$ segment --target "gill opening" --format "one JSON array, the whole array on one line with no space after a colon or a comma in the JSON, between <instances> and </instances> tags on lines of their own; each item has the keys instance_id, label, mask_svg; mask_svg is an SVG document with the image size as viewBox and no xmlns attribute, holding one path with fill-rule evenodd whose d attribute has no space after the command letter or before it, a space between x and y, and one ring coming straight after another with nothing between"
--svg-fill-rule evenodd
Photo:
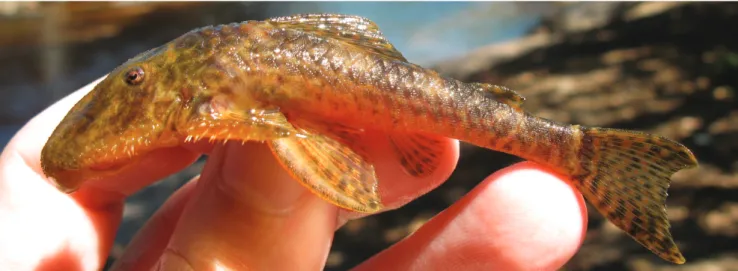
<instances>
[{"instance_id":1,"label":"gill opening","mask_svg":"<svg viewBox=\"0 0 738 271\"><path fill-rule=\"evenodd\" d=\"M183 100L181 95L177 95L175 100L171 103L165 112L164 121L163 119L164 129L160 130L159 136L160 138L169 135L169 133L175 133L177 130L177 126L180 120L181 115L183 110L180 110L184 107L183 104Z\"/></svg>"}]
</instances>

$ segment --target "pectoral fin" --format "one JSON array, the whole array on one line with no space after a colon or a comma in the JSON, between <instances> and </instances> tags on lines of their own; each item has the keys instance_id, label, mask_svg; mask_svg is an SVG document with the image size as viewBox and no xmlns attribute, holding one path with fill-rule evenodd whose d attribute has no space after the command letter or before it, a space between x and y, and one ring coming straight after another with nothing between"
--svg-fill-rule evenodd
<instances>
[{"instance_id":1,"label":"pectoral fin","mask_svg":"<svg viewBox=\"0 0 738 271\"><path fill-rule=\"evenodd\" d=\"M347 209L359 212L370 213L381 210L382 206L377 186L378 182L373 165L368 162L366 158L355 151L348 145L330 137L313 131L305 130L300 132L305 136L288 137L271 141L270 146L278 159L291 173L298 181L322 198L334 204Z\"/></svg>"},{"instance_id":2,"label":"pectoral fin","mask_svg":"<svg viewBox=\"0 0 738 271\"><path fill-rule=\"evenodd\" d=\"M365 131L363 130L347 126L337 122L299 119L291 122L299 129L310 131L314 134L320 134L333 139L349 147L354 152L363 158L366 162L373 163L368 159L370 158L364 144L365 135Z\"/></svg>"},{"instance_id":3,"label":"pectoral fin","mask_svg":"<svg viewBox=\"0 0 738 271\"><path fill-rule=\"evenodd\" d=\"M401 164L407 173L415 177L424 177L430 175L439 167L444 150L442 144L442 137L438 136L416 133L404 133L402 134L394 134L390 135L390 141Z\"/></svg>"},{"instance_id":4,"label":"pectoral fin","mask_svg":"<svg viewBox=\"0 0 738 271\"><path fill-rule=\"evenodd\" d=\"M200 118L187 123L187 126L178 128L186 135L185 141L189 141L201 139L208 139L211 141L221 140L225 142L229 140L238 140L244 142L249 140L262 141L285 137L292 135L298 134L298 132L280 111L262 109L240 110L213 108L210 113L202 114Z\"/></svg>"}]
</instances>

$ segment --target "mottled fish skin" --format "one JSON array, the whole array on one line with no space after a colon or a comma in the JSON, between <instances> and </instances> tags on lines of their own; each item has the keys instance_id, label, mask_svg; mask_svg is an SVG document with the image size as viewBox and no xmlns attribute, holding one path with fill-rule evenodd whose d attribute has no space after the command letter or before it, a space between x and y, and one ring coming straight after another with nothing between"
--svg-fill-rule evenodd
<instances>
[{"instance_id":1,"label":"mottled fish skin","mask_svg":"<svg viewBox=\"0 0 738 271\"><path fill-rule=\"evenodd\" d=\"M340 15L299 15L263 21L253 21L196 29L162 46L131 59L113 72L73 108L50 138L42 153L43 172L55 179L61 190L72 191L86 180L112 174L123 165L155 148L174 146L184 141L206 138L213 140L267 141L283 164L304 184L323 198L343 207L358 211L373 212L381 209L373 166L356 142L364 129L384 131L397 137L393 141L403 164L411 175L422 176L433 170L436 136L455 138L482 147L512 154L547 166L571 178L587 200L612 222L662 258L679 264L685 261L672 239L664 206L671 175L678 170L696 166L697 160L687 148L666 138L638 132L563 124L530 115L521 109L523 98L512 90L488 84L460 82L409 62L386 41L373 23L365 18ZM144 71L145 80L132 85L129 74ZM350 179L338 179L341 172L349 172ZM290 154L289 148L300 150Z\"/></svg>"}]
</instances>

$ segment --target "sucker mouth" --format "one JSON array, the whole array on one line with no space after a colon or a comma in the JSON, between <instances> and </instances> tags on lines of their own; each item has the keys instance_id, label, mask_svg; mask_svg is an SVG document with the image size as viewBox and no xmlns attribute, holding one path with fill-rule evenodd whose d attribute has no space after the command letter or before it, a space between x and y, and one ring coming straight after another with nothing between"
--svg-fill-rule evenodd
<instances>
[{"instance_id":1,"label":"sucker mouth","mask_svg":"<svg viewBox=\"0 0 738 271\"><path fill-rule=\"evenodd\" d=\"M96 163L92 165L80 168L72 169L60 169L46 174L49 181L50 181L55 185L58 190L68 194L76 191L85 183L108 177L124 170L129 166L135 164L139 159L135 157L130 159L118 159L113 162Z\"/></svg>"},{"instance_id":2,"label":"sucker mouth","mask_svg":"<svg viewBox=\"0 0 738 271\"><path fill-rule=\"evenodd\" d=\"M62 170L54 173L53 176L47 176L47 178L50 182L54 184L57 189L62 192L69 194L78 190L81 185L85 182L91 179L86 177L90 174L85 174L83 170Z\"/></svg>"}]
</instances>

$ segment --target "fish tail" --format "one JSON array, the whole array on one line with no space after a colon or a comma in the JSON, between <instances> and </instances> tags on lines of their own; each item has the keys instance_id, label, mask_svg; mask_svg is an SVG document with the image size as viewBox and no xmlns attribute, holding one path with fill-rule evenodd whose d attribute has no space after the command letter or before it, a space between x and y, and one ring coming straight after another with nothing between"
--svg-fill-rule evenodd
<instances>
[{"instance_id":1,"label":"fish tail","mask_svg":"<svg viewBox=\"0 0 738 271\"><path fill-rule=\"evenodd\" d=\"M679 170L696 166L697 160L690 150L679 143L660 136L631 131L612 129L579 127L581 134L581 146L578 153L581 172L574 179L585 198L613 223L651 251L667 261L680 264L686 262L673 240L669 230L670 224L666 216L665 203L671 175Z\"/></svg>"}]
</instances>

